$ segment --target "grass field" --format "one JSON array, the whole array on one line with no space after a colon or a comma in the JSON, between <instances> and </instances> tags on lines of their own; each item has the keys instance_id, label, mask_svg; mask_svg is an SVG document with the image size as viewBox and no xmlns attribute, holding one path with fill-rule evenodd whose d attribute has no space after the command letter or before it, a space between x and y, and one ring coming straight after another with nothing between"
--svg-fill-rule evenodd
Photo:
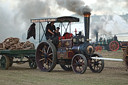
<instances>
[{"instance_id":1,"label":"grass field","mask_svg":"<svg viewBox=\"0 0 128 85\"><path fill-rule=\"evenodd\" d=\"M105 66L104 70L100 73L92 73L90 69L88 68L86 72L83 74L76 74L73 72L72 71L70 72L64 71L58 64L52 72L42 72L38 69L34 69L34 70L29 68L28 63L22 64L21 65L13 64L13 66L7 70L1 70L0 68L0 85L128 85L128 71L126 71L125 66L122 62L105 61ZM103 51L100 53L103 57L118 58L122 58L123 56L123 52L121 51L113 52Z\"/></svg>"}]
</instances>

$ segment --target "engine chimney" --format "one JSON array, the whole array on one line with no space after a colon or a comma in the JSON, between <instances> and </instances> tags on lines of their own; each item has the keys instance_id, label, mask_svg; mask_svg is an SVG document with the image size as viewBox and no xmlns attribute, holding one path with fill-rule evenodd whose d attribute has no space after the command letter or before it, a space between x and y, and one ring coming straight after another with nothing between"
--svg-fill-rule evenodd
<instances>
[{"instance_id":1,"label":"engine chimney","mask_svg":"<svg viewBox=\"0 0 128 85\"><path fill-rule=\"evenodd\" d=\"M98 32L94 33L96 34L96 44L98 44Z\"/></svg>"},{"instance_id":2,"label":"engine chimney","mask_svg":"<svg viewBox=\"0 0 128 85\"><path fill-rule=\"evenodd\" d=\"M84 15L84 21L85 33L85 41L88 42L89 42L89 31L90 21L90 17L91 13L89 12L85 12L83 13Z\"/></svg>"}]
</instances>

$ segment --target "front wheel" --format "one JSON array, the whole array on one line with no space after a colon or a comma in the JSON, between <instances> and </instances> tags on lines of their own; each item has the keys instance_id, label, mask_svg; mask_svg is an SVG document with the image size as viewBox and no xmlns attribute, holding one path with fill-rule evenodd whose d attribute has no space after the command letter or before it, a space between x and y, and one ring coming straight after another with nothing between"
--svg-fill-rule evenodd
<instances>
[{"instance_id":1,"label":"front wheel","mask_svg":"<svg viewBox=\"0 0 128 85\"><path fill-rule=\"evenodd\" d=\"M92 72L96 73L100 73L104 68L104 60L98 59L90 59L88 60L89 64L89 67ZM94 54L90 57L102 57L102 56L98 54Z\"/></svg>"},{"instance_id":2,"label":"front wheel","mask_svg":"<svg viewBox=\"0 0 128 85\"><path fill-rule=\"evenodd\" d=\"M2 55L1 60L1 68L7 70L9 68L10 64L10 60L8 56L4 55Z\"/></svg>"},{"instance_id":3,"label":"front wheel","mask_svg":"<svg viewBox=\"0 0 128 85\"><path fill-rule=\"evenodd\" d=\"M32 69L36 69L37 67L35 60L36 59L29 59L29 67Z\"/></svg>"},{"instance_id":4,"label":"front wheel","mask_svg":"<svg viewBox=\"0 0 128 85\"><path fill-rule=\"evenodd\" d=\"M13 57L9 58L10 60L9 68L10 67L12 67L13 63Z\"/></svg>"},{"instance_id":5,"label":"front wheel","mask_svg":"<svg viewBox=\"0 0 128 85\"><path fill-rule=\"evenodd\" d=\"M87 61L86 57L82 54L77 54L73 56L71 64L72 66L73 71L76 73L82 74L86 71L87 67Z\"/></svg>"}]
</instances>

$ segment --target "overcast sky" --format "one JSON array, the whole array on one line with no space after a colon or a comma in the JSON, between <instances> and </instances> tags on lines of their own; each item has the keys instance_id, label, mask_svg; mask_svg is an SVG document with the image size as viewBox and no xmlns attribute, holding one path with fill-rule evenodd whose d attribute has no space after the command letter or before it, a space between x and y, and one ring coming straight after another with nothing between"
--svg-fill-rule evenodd
<instances>
[{"instance_id":1,"label":"overcast sky","mask_svg":"<svg viewBox=\"0 0 128 85\"><path fill-rule=\"evenodd\" d=\"M27 30L31 23L30 24L30 20L31 18L48 17L54 17L70 15L77 13L78 14L82 14L81 8L85 8L83 7L86 6L85 10L91 11L92 15L97 14L97 15L112 14L121 15L119 14L124 14L128 13L128 0L0 0L0 33L1 41L8 37L18 37L20 38L27 33Z\"/></svg>"}]
</instances>

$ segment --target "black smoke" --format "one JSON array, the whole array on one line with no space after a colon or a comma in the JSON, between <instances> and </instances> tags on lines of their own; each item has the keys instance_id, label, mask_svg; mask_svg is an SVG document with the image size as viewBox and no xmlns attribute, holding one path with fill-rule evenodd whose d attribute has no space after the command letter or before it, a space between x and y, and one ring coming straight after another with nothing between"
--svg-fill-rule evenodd
<instances>
[{"instance_id":1,"label":"black smoke","mask_svg":"<svg viewBox=\"0 0 128 85\"><path fill-rule=\"evenodd\" d=\"M79 0L56 0L58 5L63 8L65 8L70 11L71 11L80 15L84 15L82 14L86 11L87 12L91 12L92 9L83 2L85 1Z\"/></svg>"}]
</instances>

